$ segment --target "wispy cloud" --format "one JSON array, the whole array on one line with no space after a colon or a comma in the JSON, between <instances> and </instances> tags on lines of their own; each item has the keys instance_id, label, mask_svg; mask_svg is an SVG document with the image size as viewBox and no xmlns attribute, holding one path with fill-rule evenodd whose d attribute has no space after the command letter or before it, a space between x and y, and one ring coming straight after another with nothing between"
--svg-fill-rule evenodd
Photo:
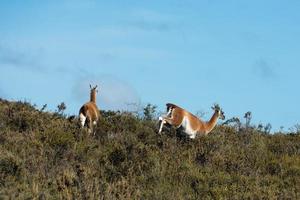
<instances>
[{"instance_id":1,"label":"wispy cloud","mask_svg":"<svg viewBox=\"0 0 300 200\"><path fill-rule=\"evenodd\" d=\"M14 67L18 68L34 70L34 71L38 71L42 70L42 67L40 63L41 51L37 52L27 51L23 50L19 50L0 44L0 65L1 65L9 67Z\"/></svg>"},{"instance_id":2,"label":"wispy cloud","mask_svg":"<svg viewBox=\"0 0 300 200\"><path fill-rule=\"evenodd\" d=\"M136 28L147 31L160 31L158 32L168 31L172 29L172 26L170 24L163 22L153 22L142 20L137 20L139 21L132 22L131 25Z\"/></svg>"},{"instance_id":3,"label":"wispy cloud","mask_svg":"<svg viewBox=\"0 0 300 200\"><path fill-rule=\"evenodd\" d=\"M100 52L98 55L98 56L102 63L103 62L105 63L110 62L117 59L117 56L115 54L108 52Z\"/></svg>"},{"instance_id":4,"label":"wispy cloud","mask_svg":"<svg viewBox=\"0 0 300 200\"><path fill-rule=\"evenodd\" d=\"M174 23L174 16L170 16L166 14L162 14L157 12L146 10L140 10L132 13L131 14L131 19L130 17L131 22L129 24L131 27L146 31L153 31L164 32L173 30L176 27Z\"/></svg>"},{"instance_id":5,"label":"wispy cloud","mask_svg":"<svg viewBox=\"0 0 300 200\"><path fill-rule=\"evenodd\" d=\"M276 77L276 65L278 64L272 63L263 58L259 58L261 59L256 60L254 64L254 70L255 74L259 76L260 78L265 79L271 79L275 77Z\"/></svg>"},{"instance_id":6,"label":"wispy cloud","mask_svg":"<svg viewBox=\"0 0 300 200\"><path fill-rule=\"evenodd\" d=\"M74 85L72 91L73 96L76 101L83 103L89 101L89 84L98 85L98 90L99 92L97 96L97 101L99 105L100 109L111 110L124 110L131 111L137 108L134 106L140 104L140 100L139 96L134 88L127 82L114 77L113 76L103 75L98 76L90 75L79 79Z\"/></svg>"},{"instance_id":7,"label":"wispy cloud","mask_svg":"<svg viewBox=\"0 0 300 200\"><path fill-rule=\"evenodd\" d=\"M263 40L260 36L260 35L254 32L246 31L244 33L243 31L240 35L242 39L246 42L247 42L248 46L250 43L250 45L254 45L259 44L263 42Z\"/></svg>"}]
</instances>

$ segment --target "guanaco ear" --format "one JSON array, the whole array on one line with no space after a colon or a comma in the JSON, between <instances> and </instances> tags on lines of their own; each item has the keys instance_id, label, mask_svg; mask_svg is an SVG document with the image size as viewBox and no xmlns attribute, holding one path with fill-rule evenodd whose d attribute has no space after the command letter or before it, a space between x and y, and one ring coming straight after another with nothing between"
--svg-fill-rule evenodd
<instances>
[{"instance_id":1,"label":"guanaco ear","mask_svg":"<svg viewBox=\"0 0 300 200\"><path fill-rule=\"evenodd\" d=\"M225 120L226 116L225 118L225 114L223 110L221 110L221 119L224 120Z\"/></svg>"},{"instance_id":2,"label":"guanaco ear","mask_svg":"<svg viewBox=\"0 0 300 200\"><path fill-rule=\"evenodd\" d=\"M212 107L213 110L220 110L220 107L216 102Z\"/></svg>"},{"instance_id":3,"label":"guanaco ear","mask_svg":"<svg viewBox=\"0 0 300 200\"><path fill-rule=\"evenodd\" d=\"M92 89L91 83L90 85L89 83L90 89Z\"/></svg>"},{"instance_id":4,"label":"guanaco ear","mask_svg":"<svg viewBox=\"0 0 300 200\"><path fill-rule=\"evenodd\" d=\"M98 93L98 88L97 90L98 85L97 84L94 88L97 93Z\"/></svg>"},{"instance_id":5,"label":"guanaco ear","mask_svg":"<svg viewBox=\"0 0 300 200\"><path fill-rule=\"evenodd\" d=\"M216 105L215 107L216 104L212 104L214 105L211 107L214 111L216 109Z\"/></svg>"}]
</instances>

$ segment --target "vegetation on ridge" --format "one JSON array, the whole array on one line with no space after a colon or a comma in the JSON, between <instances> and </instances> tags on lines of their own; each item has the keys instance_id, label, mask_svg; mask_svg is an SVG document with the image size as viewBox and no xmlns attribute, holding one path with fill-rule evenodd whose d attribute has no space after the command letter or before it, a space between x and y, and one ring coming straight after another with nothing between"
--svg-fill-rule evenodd
<instances>
[{"instance_id":1,"label":"vegetation on ridge","mask_svg":"<svg viewBox=\"0 0 300 200\"><path fill-rule=\"evenodd\" d=\"M218 126L209 136L199 137L194 140L188 140L176 136L176 132L172 128L163 135L157 135L157 124L152 118L155 108L148 105L151 109L145 117L138 117L130 113L110 112L102 112L103 116L96 130L96 134L93 138L84 130L80 129L75 119L64 116L63 112L65 105L59 107L57 112L52 113L37 109L28 103L0 100L0 199L153 199L300 199L300 133L280 134L268 134L261 128L238 127L227 125Z\"/></svg>"}]
</instances>

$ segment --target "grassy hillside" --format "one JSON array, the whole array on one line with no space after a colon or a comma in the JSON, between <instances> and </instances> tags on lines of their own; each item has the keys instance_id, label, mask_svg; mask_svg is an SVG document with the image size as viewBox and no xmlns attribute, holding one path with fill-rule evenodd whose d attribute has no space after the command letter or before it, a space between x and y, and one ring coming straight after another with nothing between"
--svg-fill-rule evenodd
<instances>
[{"instance_id":1,"label":"grassy hillside","mask_svg":"<svg viewBox=\"0 0 300 200\"><path fill-rule=\"evenodd\" d=\"M74 120L66 117L59 113L51 113L42 111L27 103L17 102L11 102L0 100L0 199L172 199L300 199L300 133L267 135L256 129L238 130L230 126L219 126L209 136L201 137L191 141L175 136L176 132L172 128L163 135L157 135L157 125L155 121L140 119L129 113L105 112L94 137L87 135L86 131L80 130Z\"/></svg>"}]
</instances>

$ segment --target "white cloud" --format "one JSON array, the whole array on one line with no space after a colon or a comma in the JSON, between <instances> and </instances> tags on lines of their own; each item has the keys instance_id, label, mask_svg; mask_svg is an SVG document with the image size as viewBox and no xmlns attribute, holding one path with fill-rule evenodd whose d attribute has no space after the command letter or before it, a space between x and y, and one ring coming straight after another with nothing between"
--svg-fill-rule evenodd
<instances>
[{"instance_id":1,"label":"white cloud","mask_svg":"<svg viewBox=\"0 0 300 200\"><path fill-rule=\"evenodd\" d=\"M90 100L89 93L90 89L89 88L89 84L98 85L97 103L100 109L109 110L121 110L132 111L136 109L136 105L140 105L140 99L135 89L128 83L122 80L116 78L112 76L107 76L103 75L99 76L95 76L87 76L77 81L72 89L74 98L78 101L84 103Z\"/></svg>"}]
</instances>

